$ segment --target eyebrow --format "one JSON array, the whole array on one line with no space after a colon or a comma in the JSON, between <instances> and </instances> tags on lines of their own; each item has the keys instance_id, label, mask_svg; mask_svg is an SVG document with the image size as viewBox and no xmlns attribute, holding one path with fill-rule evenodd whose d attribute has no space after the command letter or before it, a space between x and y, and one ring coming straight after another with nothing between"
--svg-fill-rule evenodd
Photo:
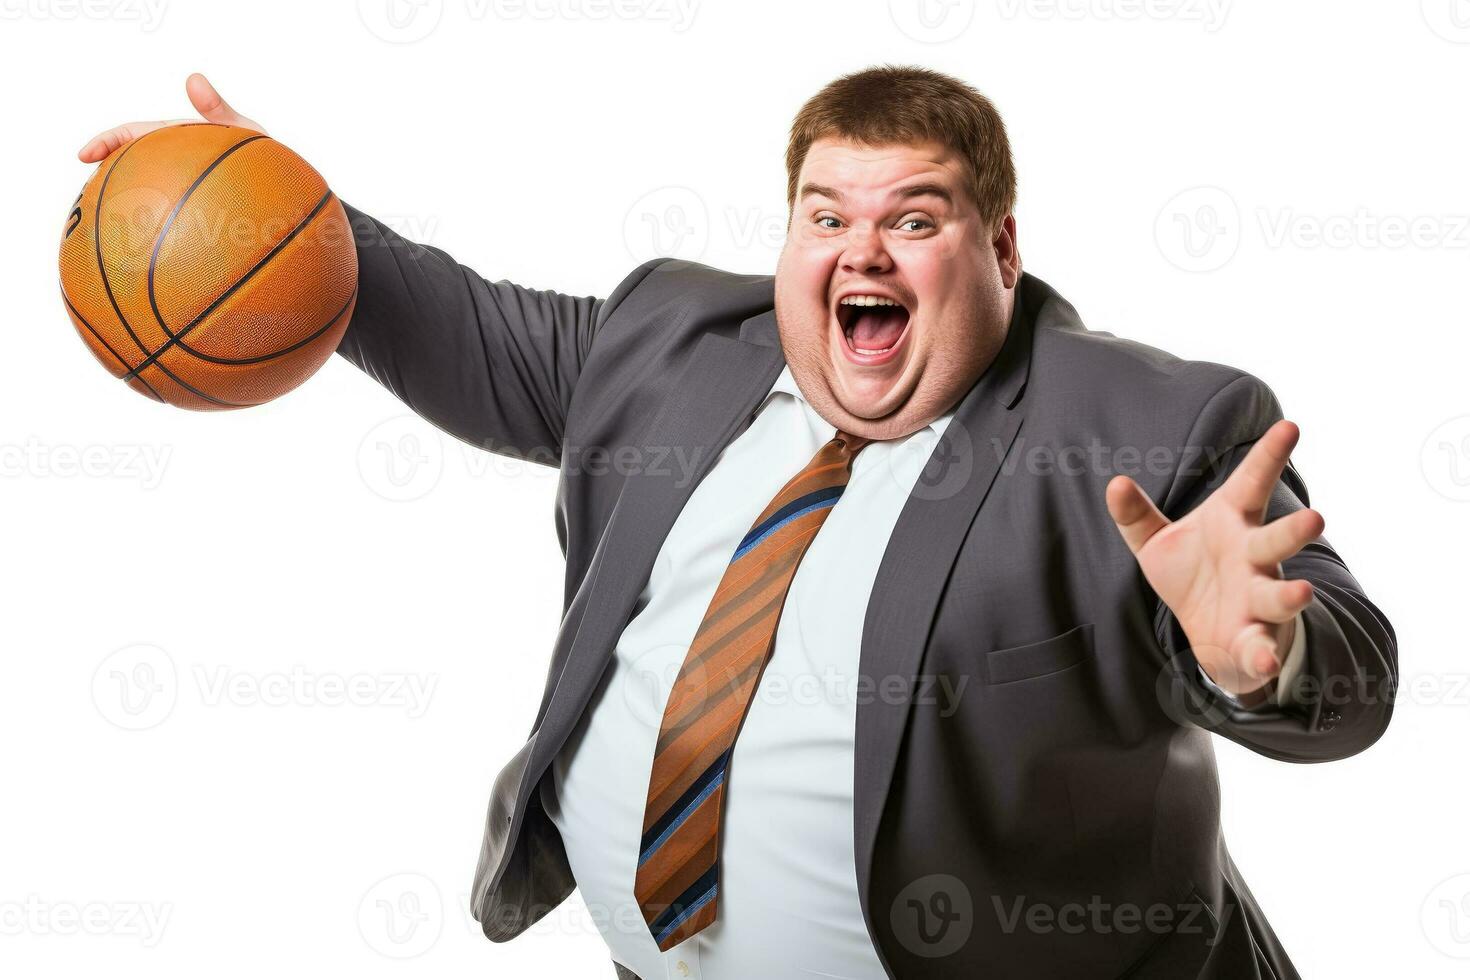
<instances>
[{"instance_id":1,"label":"eyebrow","mask_svg":"<svg viewBox=\"0 0 1470 980\"><path fill-rule=\"evenodd\" d=\"M923 196L935 196L953 207L953 196L947 188L935 182L924 182L904 188L897 192L897 197L901 200ZM841 203L844 199L844 195L833 187L809 182L804 184L799 195L802 200L811 195L819 195Z\"/></svg>"}]
</instances>

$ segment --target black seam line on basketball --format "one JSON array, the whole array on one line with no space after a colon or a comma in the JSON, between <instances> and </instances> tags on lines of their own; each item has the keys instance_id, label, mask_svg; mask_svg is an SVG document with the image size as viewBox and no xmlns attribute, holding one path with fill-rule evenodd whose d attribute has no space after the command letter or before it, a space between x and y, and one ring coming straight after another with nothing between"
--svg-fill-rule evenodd
<instances>
[{"instance_id":1,"label":"black seam line on basketball","mask_svg":"<svg viewBox=\"0 0 1470 980\"><path fill-rule=\"evenodd\" d=\"M202 353L180 343L179 348L206 362L230 366L256 364L286 355L318 339L339 321L357 295L357 287L352 292L339 310L322 326L304 338L282 349L253 357L236 359L222 358Z\"/></svg>"},{"instance_id":2,"label":"black seam line on basketball","mask_svg":"<svg viewBox=\"0 0 1470 980\"><path fill-rule=\"evenodd\" d=\"M126 383L134 377L145 380L138 374L142 367L152 362L153 356L139 338L122 312L113 294L103 260L100 239L100 212L107 184L119 163L133 147L154 133L164 131L165 127L139 137L124 147L107 171L99 188L94 210L94 245L99 274L107 297L124 329L146 359L119 379ZM159 363L157 368L173 381L206 401L228 408L247 407L229 403L205 394L177 377L165 366Z\"/></svg>"},{"instance_id":3,"label":"black seam line on basketball","mask_svg":"<svg viewBox=\"0 0 1470 980\"><path fill-rule=\"evenodd\" d=\"M150 365L161 371L175 383L186 390L204 400L224 408L241 408L252 407L258 403L236 403L227 401L205 393L182 379L169 370L166 366L155 362ZM126 381L129 377L137 376L141 381L141 375L130 374L121 378Z\"/></svg>"},{"instance_id":4,"label":"black seam line on basketball","mask_svg":"<svg viewBox=\"0 0 1470 980\"><path fill-rule=\"evenodd\" d=\"M112 356L127 370L129 366L127 361L123 359L99 332L95 329L77 309L66 294L64 286L62 286L61 293L64 303L71 312ZM166 402L152 387L146 380L141 377L137 379L147 390L149 395L159 402Z\"/></svg>"},{"instance_id":5,"label":"black seam line on basketball","mask_svg":"<svg viewBox=\"0 0 1470 980\"><path fill-rule=\"evenodd\" d=\"M326 202L324 198L299 225L239 281L222 295L193 321L163 344L150 358L139 364L136 370L141 371L150 361L159 357L170 347L176 345L185 352L201 360L224 365L243 365L261 362L287 354L317 339L334 325L357 295L357 289L355 285L352 293L333 317L324 325L305 338L283 349L253 358L235 359L220 358L198 351L183 342L182 336L192 330L223 301L250 278L273 257L275 253L308 224ZM221 402L232 407L250 407L264 402L234 404ZM157 366L164 368L160 361Z\"/></svg>"},{"instance_id":6,"label":"black seam line on basketball","mask_svg":"<svg viewBox=\"0 0 1470 980\"><path fill-rule=\"evenodd\" d=\"M169 337L173 336L166 324L157 305L154 284L156 262L164 242L177 216L192 195L213 170L232 154L247 144L260 140L270 138L262 134L258 134L246 138L229 147L204 169L185 191L166 219L158 235L150 257L147 278L147 289L150 306L159 325Z\"/></svg>"},{"instance_id":7,"label":"black seam line on basketball","mask_svg":"<svg viewBox=\"0 0 1470 980\"><path fill-rule=\"evenodd\" d=\"M150 134L145 134L124 147L107 171L99 188L97 198L94 204L94 242L96 258L99 274L106 294L119 320L142 354L146 357L149 352L136 334L123 314L113 294L103 260L100 238L100 212L107 185L120 162L135 145ZM129 380L126 375L123 380Z\"/></svg>"},{"instance_id":8,"label":"black seam line on basketball","mask_svg":"<svg viewBox=\"0 0 1470 980\"><path fill-rule=\"evenodd\" d=\"M131 149L149 136L173 127L161 127L134 139L124 146L103 177L94 206L94 244L99 274L107 297L126 332L145 357L150 353L134 331L118 305L110 286L110 281L103 262L100 239L100 212L107 185L116 168ZM215 125L210 123L201 122L177 124L181 126ZM122 380L127 381L130 377L124 376ZM165 375L170 373L164 368Z\"/></svg>"},{"instance_id":9,"label":"black seam line on basketball","mask_svg":"<svg viewBox=\"0 0 1470 980\"><path fill-rule=\"evenodd\" d=\"M175 345L181 345L182 338L196 327L217 308L245 284L295 238L321 211L334 195L329 188L321 199L308 215L239 279L227 289L187 325L174 334L154 352L144 359L131 373L135 374L150 364L155 363L162 354ZM168 370L159 362L158 367Z\"/></svg>"}]
</instances>

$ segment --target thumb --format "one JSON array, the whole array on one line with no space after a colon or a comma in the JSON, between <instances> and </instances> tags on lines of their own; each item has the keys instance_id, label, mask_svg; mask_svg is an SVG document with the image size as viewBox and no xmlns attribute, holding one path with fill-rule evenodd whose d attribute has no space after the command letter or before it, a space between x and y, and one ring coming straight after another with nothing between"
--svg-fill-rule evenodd
<instances>
[{"instance_id":1,"label":"thumb","mask_svg":"<svg viewBox=\"0 0 1470 980\"><path fill-rule=\"evenodd\" d=\"M1105 496L1109 512L1132 553L1137 555L1147 541L1159 530L1171 523L1135 481L1123 474L1113 478L1107 486Z\"/></svg>"},{"instance_id":2,"label":"thumb","mask_svg":"<svg viewBox=\"0 0 1470 980\"><path fill-rule=\"evenodd\" d=\"M223 98L203 74L197 72L190 75L186 82L186 91L195 110L207 121L219 124L237 126L263 133L264 131L258 124L236 112Z\"/></svg>"}]
</instances>

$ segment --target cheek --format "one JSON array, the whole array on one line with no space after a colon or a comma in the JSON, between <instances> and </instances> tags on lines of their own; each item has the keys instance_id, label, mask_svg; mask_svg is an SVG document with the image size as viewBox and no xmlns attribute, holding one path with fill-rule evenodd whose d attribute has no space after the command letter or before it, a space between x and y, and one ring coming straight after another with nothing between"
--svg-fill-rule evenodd
<instances>
[{"instance_id":1,"label":"cheek","mask_svg":"<svg viewBox=\"0 0 1470 980\"><path fill-rule=\"evenodd\" d=\"M824 306L829 289L833 262L825 250L806 249L796 250L784 250L778 263L779 291L793 301L814 302Z\"/></svg>"},{"instance_id":2,"label":"cheek","mask_svg":"<svg viewBox=\"0 0 1470 980\"><path fill-rule=\"evenodd\" d=\"M983 270L979 263L979 257L972 254L958 254L937 243L935 247L911 254L900 272L913 291L921 310L934 320L947 320L965 316L967 311L973 311L977 295L982 291Z\"/></svg>"},{"instance_id":3,"label":"cheek","mask_svg":"<svg viewBox=\"0 0 1470 980\"><path fill-rule=\"evenodd\" d=\"M930 322L945 317L955 300L953 284L927 270L915 270L904 273L904 280L915 297L919 314L923 319Z\"/></svg>"}]
</instances>

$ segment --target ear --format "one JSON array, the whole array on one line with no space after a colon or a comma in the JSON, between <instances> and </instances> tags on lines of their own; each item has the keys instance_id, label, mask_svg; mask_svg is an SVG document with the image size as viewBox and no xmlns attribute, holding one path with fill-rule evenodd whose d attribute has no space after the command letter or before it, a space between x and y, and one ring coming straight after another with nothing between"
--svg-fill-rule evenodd
<instances>
[{"instance_id":1,"label":"ear","mask_svg":"<svg viewBox=\"0 0 1470 980\"><path fill-rule=\"evenodd\" d=\"M1007 289L1014 288L1018 282L1021 272L1021 260L1017 244L1016 224L1013 215L1007 214L1000 222L992 243L1003 284Z\"/></svg>"}]
</instances>

